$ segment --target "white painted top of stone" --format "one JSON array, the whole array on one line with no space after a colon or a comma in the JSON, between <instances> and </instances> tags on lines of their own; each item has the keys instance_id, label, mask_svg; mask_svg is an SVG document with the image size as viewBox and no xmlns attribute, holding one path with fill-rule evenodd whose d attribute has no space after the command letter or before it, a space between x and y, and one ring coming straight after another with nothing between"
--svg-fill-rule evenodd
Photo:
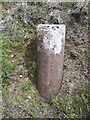
<instances>
[{"instance_id":1,"label":"white painted top of stone","mask_svg":"<svg viewBox=\"0 0 90 120\"><path fill-rule=\"evenodd\" d=\"M44 35L43 41L43 45L45 49L49 49L51 51L55 54L60 54L60 53L62 49L62 42L65 43L65 30L66 28L64 24L59 25L53 24L55 25L51 24L52 25L48 24L42 24L38 25L38 26L37 30L39 31L43 31L41 32L46 31L48 32L46 33L48 34Z\"/></svg>"}]
</instances>

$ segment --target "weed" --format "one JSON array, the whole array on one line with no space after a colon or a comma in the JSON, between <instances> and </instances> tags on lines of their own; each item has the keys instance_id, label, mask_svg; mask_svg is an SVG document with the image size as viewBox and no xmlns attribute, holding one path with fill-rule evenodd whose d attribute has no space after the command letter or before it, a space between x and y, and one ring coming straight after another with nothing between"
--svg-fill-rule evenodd
<instances>
[{"instance_id":1,"label":"weed","mask_svg":"<svg viewBox=\"0 0 90 120\"><path fill-rule=\"evenodd\" d=\"M28 32L31 33L35 33L37 31L35 29L30 27L29 29L28 27Z\"/></svg>"},{"instance_id":2,"label":"weed","mask_svg":"<svg viewBox=\"0 0 90 120\"><path fill-rule=\"evenodd\" d=\"M67 3L71 4L70 3L75 1L72 0L63 0L63 2Z\"/></svg>"},{"instance_id":3,"label":"weed","mask_svg":"<svg viewBox=\"0 0 90 120\"><path fill-rule=\"evenodd\" d=\"M3 41L3 45L2 49L3 47L2 52L2 78L4 79L8 76L11 71L15 66L15 64L12 64L11 60L9 59L8 52L7 47L8 49L7 36L5 34L1 34L0 37L1 38L3 39L0 39L1 40Z\"/></svg>"},{"instance_id":4,"label":"weed","mask_svg":"<svg viewBox=\"0 0 90 120\"><path fill-rule=\"evenodd\" d=\"M67 7L72 7L73 3L73 0L64 0L63 5L65 5Z\"/></svg>"},{"instance_id":5,"label":"weed","mask_svg":"<svg viewBox=\"0 0 90 120\"><path fill-rule=\"evenodd\" d=\"M31 70L33 76L34 74L35 76L36 66L36 62L34 60L32 63L31 61L31 65L32 71Z\"/></svg>"},{"instance_id":6,"label":"weed","mask_svg":"<svg viewBox=\"0 0 90 120\"><path fill-rule=\"evenodd\" d=\"M2 72L2 46L3 42L2 39L2 35L0 35L0 84L1 86L1 82Z\"/></svg>"},{"instance_id":7,"label":"weed","mask_svg":"<svg viewBox=\"0 0 90 120\"><path fill-rule=\"evenodd\" d=\"M3 34L0 34L0 41L3 41L2 50L2 79L5 80L10 74L12 70L16 67L17 63L17 61L18 63L21 58L20 55L19 56L18 58L17 56L19 55L15 53L13 52L20 52L19 54L21 54L21 51L20 53L21 49L23 45L23 40L21 39L22 37L18 34L16 38L18 38L18 42L17 40L9 41L8 40L8 35L5 34L5 33L1 33ZM12 60L14 59L9 56L12 54L10 53L16 54L15 59L14 57L15 60L14 61ZM10 52L9 54L9 50L11 50L11 53Z\"/></svg>"},{"instance_id":8,"label":"weed","mask_svg":"<svg viewBox=\"0 0 90 120\"><path fill-rule=\"evenodd\" d=\"M3 117L3 109L0 105L0 118Z\"/></svg>"},{"instance_id":9,"label":"weed","mask_svg":"<svg viewBox=\"0 0 90 120\"><path fill-rule=\"evenodd\" d=\"M90 55L89 54L85 54L85 58L86 62L90 63Z\"/></svg>"},{"instance_id":10,"label":"weed","mask_svg":"<svg viewBox=\"0 0 90 120\"><path fill-rule=\"evenodd\" d=\"M37 12L37 6L33 5L31 7L30 5L27 9L27 12L32 13L32 14L36 12Z\"/></svg>"},{"instance_id":11,"label":"weed","mask_svg":"<svg viewBox=\"0 0 90 120\"><path fill-rule=\"evenodd\" d=\"M13 90L13 95L16 97L13 97L13 102L11 104L18 103L14 105L16 106L16 107L21 109L22 110L26 112L29 112L30 116L30 117L34 118L38 117L38 112L35 112L39 110L44 111L45 108L47 108L47 104L38 97L39 95L35 87L32 85L31 81L27 81L29 82L21 83L21 82L16 85L15 90L14 92Z\"/></svg>"},{"instance_id":12,"label":"weed","mask_svg":"<svg viewBox=\"0 0 90 120\"><path fill-rule=\"evenodd\" d=\"M88 90L89 85L85 83L86 84L82 84L79 86L78 87L75 91L75 93L70 99L67 95L63 97L57 96L59 97L52 96L51 101L51 103L55 106L59 106L63 113L64 113L65 117L69 119L73 118L77 119L78 118L87 118L89 114L89 106L90 102L89 104L90 98L90 94Z\"/></svg>"},{"instance_id":13,"label":"weed","mask_svg":"<svg viewBox=\"0 0 90 120\"><path fill-rule=\"evenodd\" d=\"M9 96L8 91L6 86L4 86L3 88L2 86L2 91L3 99L6 103L9 102Z\"/></svg>"}]
</instances>

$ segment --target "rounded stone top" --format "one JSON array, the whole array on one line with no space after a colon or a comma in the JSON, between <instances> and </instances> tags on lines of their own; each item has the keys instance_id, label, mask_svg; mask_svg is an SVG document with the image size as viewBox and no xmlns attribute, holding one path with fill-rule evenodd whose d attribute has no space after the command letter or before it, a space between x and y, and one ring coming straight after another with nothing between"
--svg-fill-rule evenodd
<instances>
[{"instance_id":1,"label":"rounded stone top","mask_svg":"<svg viewBox=\"0 0 90 120\"><path fill-rule=\"evenodd\" d=\"M37 26L37 30L46 30L44 31L48 30L46 31L53 30L57 30L55 29L60 30L65 30L66 28L65 24L40 24Z\"/></svg>"}]
</instances>

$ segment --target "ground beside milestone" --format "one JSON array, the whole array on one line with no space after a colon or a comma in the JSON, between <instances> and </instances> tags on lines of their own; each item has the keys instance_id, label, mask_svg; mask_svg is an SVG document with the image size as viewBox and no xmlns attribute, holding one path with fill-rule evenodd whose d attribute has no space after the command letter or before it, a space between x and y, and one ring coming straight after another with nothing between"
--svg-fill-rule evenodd
<instances>
[{"instance_id":1,"label":"ground beside milestone","mask_svg":"<svg viewBox=\"0 0 90 120\"><path fill-rule=\"evenodd\" d=\"M2 65L2 86L0 86L0 91L2 88L3 105L0 109L1 116L9 118L68 118L66 119L75 118L83 118L87 120L89 116L90 108L89 104L90 102L90 98L88 77L88 64L90 57L88 54L88 9L86 5L84 9L80 14L75 13L73 14L67 12L74 8L78 8L76 3L56 3L52 4L40 3L23 3L23 5L19 3L13 4L15 3L3 3L0 6L2 13L0 16L4 18L0 22L0 29L1 33L0 34L0 53L2 53L2 59L0 58ZM35 78L36 64L36 36L37 32L36 30L36 26L41 23L46 24L57 24L64 23L66 26L65 50L64 58L63 77L62 84L60 92L56 97L52 96L50 103L46 103L44 99L40 95L37 90L34 82ZM2 104L1 100L0 105Z\"/></svg>"}]
</instances>

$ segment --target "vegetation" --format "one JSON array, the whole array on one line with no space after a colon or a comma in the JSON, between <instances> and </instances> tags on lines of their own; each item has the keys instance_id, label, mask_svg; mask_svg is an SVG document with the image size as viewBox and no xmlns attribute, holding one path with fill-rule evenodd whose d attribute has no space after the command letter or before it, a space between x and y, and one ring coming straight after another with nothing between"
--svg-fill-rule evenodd
<instances>
[{"instance_id":1,"label":"vegetation","mask_svg":"<svg viewBox=\"0 0 90 120\"><path fill-rule=\"evenodd\" d=\"M72 95L69 94L67 88L63 88L65 89L64 93L62 93L57 96L52 96L49 104L45 102L38 92L35 85L32 81L35 79L36 63L36 27L34 27L38 24L31 21L30 20L30 24L27 25L20 20L15 19L17 20L12 24L12 28L10 29L7 28L6 30L0 33L0 64L1 62L0 66L0 83L2 79L2 86L0 86L0 91L2 88L3 102L4 102L3 111L0 107L0 114L3 112L3 116L8 117L18 118L25 117L37 118L39 116L44 117L42 116L47 117L49 116L53 118L56 117L56 119L59 115L60 112L62 118L66 118L69 120L72 118L77 119L77 118L86 119L89 117L89 107L90 101L89 84L84 81L84 82L79 84L75 90L74 90ZM37 6L33 5L32 4L32 8L30 5L27 9L27 11L32 13L34 14L37 10ZM86 63L90 60L90 58L86 53L84 57L86 61ZM24 68L24 70L21 69L20 72L24 71L24 75L17 73L20 71L18 70L20 66ZM66 3L65 6L69 7L73 4L69 3ZM68 78L65 78L63 83L67 82ZM67 63L67 68L70 67L70 63ZM45 9L45 4L43 1L43 9ZM7 14L4 10L4 15L7 16ZM16 72L15 76L13 74ZM77 78L77 76L74 77ZM16 79L13 78L16 77ZM4 5L5 7L5 2ZM44 14L45 16L45 11ZM25 71L27 70L28 72Z\"/></svg>"},{"instance_id":2,"label":"vegetation","mask_svg":"<svg viewBox=\"0 0 90 120\"><path fill-rule=\"evenodd\" d=\"M17 61L21 58L17 56L20 56L15 54L16 48L17 50L20 46L21 44L20 40L19 42L15 41L11 40L13 41L8 41L8 36L4 33L2 33L1 36L3 42L2 57L2 77L4 81L8 76L9 76L11 72L16 66L17 62ZM13 60L13 57L17 58Z\"/></svg>"},{"instance_id":3,"label":"vegetation","mask_svg":"<svg viewBox=\"0 0 90 120\"><path fill-rule=\"evenodd\" d=\"M55 106L57 107L58 106L60 107L63 113L66 117L66 118L70 119L72 118L76 119L79 118L80 115L80 118L87 120L89 117L89 112L90 96L89 90L88 87L89 89L89 84L82 84L79 86L78 87L70 98L69 99L66 93L63 97L59 96L55 97L56 96L52 96L51 103Z\"/></svg>"}]
</instances>

